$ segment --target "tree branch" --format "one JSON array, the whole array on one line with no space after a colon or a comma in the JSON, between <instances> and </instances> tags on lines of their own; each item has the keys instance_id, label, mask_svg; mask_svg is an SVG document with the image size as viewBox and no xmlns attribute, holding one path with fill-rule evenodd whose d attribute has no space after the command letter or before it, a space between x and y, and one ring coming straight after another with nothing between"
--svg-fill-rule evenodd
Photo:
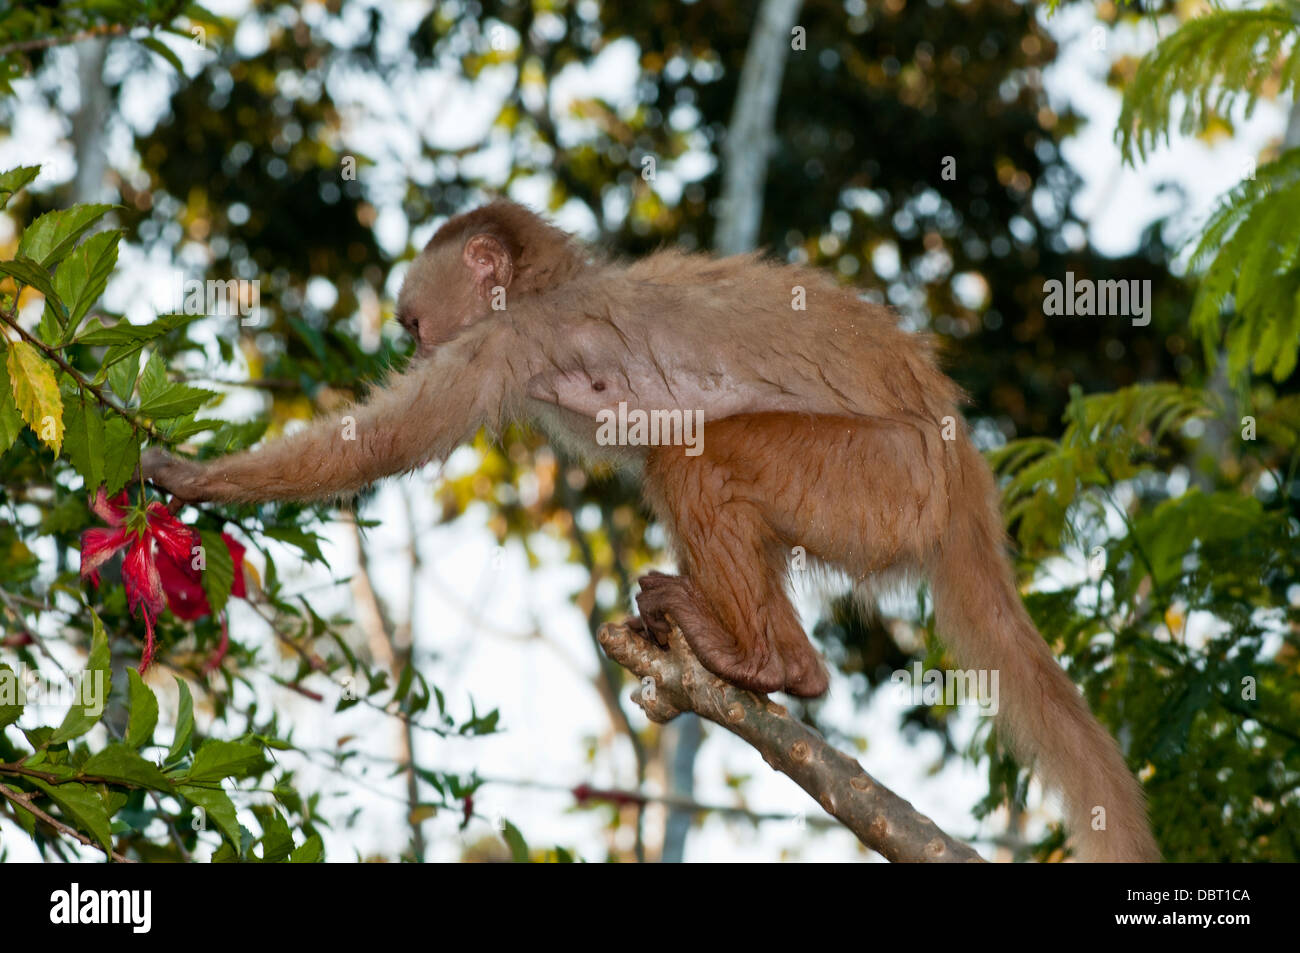
<instances>
[{"instance_id":1,"label":"tree branch","mask_svg":"<svg viewBox=\"0 0 1300 953\"><path fill-rule=\"evenodd\" d=\"M97 841L53 817L33 803L32 795L14 790L0 783L0 795L19 807L29 812L61 833L87 846L93 847L105 853L112 860L123 863L133 863L135 862L115 851L107 850Z\"/></svg>"},{"instance_id":2,"label":"tree branch","mask_svg":"<svg viewBox=\"0 0 1300 953\"><path fill-rule=\"evenodd\" d=\"M59 35L52 35L14 42L0 46L0 56L6 56L16 52L28 52L55 46L71 44L94 38L123 35L133 28L133 24L112 23L94 26L74 33Z\"/></svg>"},{"instance_id":3,"label":"tree branch","mask_svg":"<svg viewBox=\"0 0 1300 953\"><path fill-rule=\"evenodd\" d=\"M728 684L705 669L690 650L675 624L665 650L623 625L608 624L602 628L598 638L608 654L644 682L632 695L651 720L663 724L685 711L693 711L736 734L757 749L771 767L789 776L869 847L894 862L982 862L982 858L967 845L950 837L908 803L868 775L856 761L832 747L819 735L789 715L784 707L764 697Z\"/></svg>"}]
</instances>

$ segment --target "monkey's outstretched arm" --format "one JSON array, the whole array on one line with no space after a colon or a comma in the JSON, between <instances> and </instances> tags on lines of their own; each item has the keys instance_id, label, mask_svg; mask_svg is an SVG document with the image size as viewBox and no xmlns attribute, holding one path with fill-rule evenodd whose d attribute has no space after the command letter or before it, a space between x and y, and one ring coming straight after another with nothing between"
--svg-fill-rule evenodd
<instances>
[{"instance_id":1,"label":"monkey's outstretched arm","mask_svg":"<svg viewBox=\"0 0 1300 953\"><path fill-rule=\"evenodd\" d=\"M511 415L521 399L528 372L509 322L486 321L451 342L371 394L368 400L263 447L202 463L177 458L153 448L142 457L142 475L177 497L189 501L246 502L323 499L347 495L383 477L418 467L434 459L443 458L485 424L496 426Z\"/></svg>"}]
</instances>

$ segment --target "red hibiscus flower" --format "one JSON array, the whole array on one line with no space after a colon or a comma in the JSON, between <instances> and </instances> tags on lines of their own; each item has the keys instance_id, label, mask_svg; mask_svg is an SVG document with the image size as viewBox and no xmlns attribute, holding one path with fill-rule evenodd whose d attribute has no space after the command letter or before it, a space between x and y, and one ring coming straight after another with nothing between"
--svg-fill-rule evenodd
<instances>
[{"instance_id":1,"label":"red hibiscus flower","mask_svg":"<svg viewBox=\"0 0 1300 953\"><path fill-rule=\"evenodd\" d=\"M145 509L143 520L129 518L128 496L125 490L108 500L101 486L89 506L110 527L88 529L82 533L81 576L99 585L99 567L119 551L126 548L122 574L130 611L144 617L146 636L139 671L143 673L152 663L156 650L154 622L165 606L179 618L192 621L213 612L201 586L202 570L198 557L199 534L179 521L162 503L153 502ZM231 595L246 597L243 569L244 547L224 532L221 536L231 554L235 569ZM221 643L203 668L208 672L221 662L228 646L228 636L223 612Z\"/></svg>"}]
</instances>

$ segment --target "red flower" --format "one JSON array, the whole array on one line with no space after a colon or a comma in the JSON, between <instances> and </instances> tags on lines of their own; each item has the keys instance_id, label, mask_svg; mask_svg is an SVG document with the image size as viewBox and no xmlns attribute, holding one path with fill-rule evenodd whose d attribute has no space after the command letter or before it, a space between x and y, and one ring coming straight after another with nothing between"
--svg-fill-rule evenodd
<instances>
[{"instance_id":1,"label":"red flower","mask_svg":"<svg viewBox=\"0 0 1300 953\"><path fill-rule=\"evenodd\" d=\"M163 504L154 501L145 509L143 530L127 527L128 497L125 490L110 500L100 487L89 507L112 528L94 528L83 531L81 576L99 585L98 568L118 551L127 548L122 574L130 610L144 617L146 636L139 671L144 672L152 662L156 650L154 623L159 613L167 606L179 619L192 620L211 614L212 610L201 585L202 571L197 565L195 548L201 543L199 534L179 521ZM245 548L224 532L221 536L232 556L235 571L231 595L246 597L243 567ZM214 656L205 665L205 672L215 668L225 654L228 638L223 614L222 639Z\"/></svg>"},{"instance_id":2,"label":"red flower","mask_svg":"<svg viewBox=\"0 0 1300 953\"><path fill-rule=\"evenodd\" d=\"M211 614L211 607L201 586L202 570L196 567L192 547L198 542L196 535L191 543L187 541L179 557L165 548L159 553L158 567L171 611L179 618L188 620L195 619ZM235 572L230 595L243 598L246 594L243 566L245 548L226 533L222 533L222 539L231 555Z\"/></svg>"}]
</instances>

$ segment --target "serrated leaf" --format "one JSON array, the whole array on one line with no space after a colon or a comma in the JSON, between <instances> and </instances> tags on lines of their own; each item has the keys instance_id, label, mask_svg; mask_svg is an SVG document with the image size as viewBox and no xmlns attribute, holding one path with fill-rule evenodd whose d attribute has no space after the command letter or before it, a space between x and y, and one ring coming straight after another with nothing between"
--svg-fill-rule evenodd
<instances>
[{"instance_id":1,"label":"serrated leaf","mask_svg":"<svg viewBox=\"0 0 1300 953\"><path fill-rule=\"evenodd\" d=\"M155 790L168 791L171 787L170 782L157 766L141 756L133 748L115 741L90 757L82 766L81 770L87 776L140 786Z\"/></svg>"},{"instance_id":2,"label":"serrated leaf","mask_svg":"<svg viewBox=\"0 0 1300 953\"><path fill-rule=\"evenodd\" d=\"M227 777L242 778L260 770L266 763L261 749L256 745L208 738L195 754L193 764L184 779L188 782L218 781Z\"/></svg>"},{"instance_id":3,"label":"serrated leaf","mask_svg":"<svg viewBox=\"0 0 1300 953\"><path fill-rule=\"evenodd\" d=\"M59 310L47 300L43 309L41 318L37 326L36 336L38 340L52 347L59 345L63 332L63 317Z\"/></svg>"},{"instance_id":4,"label":"serrated leaf","mask_svg":"<svg viewBox=\"0 0 1300 953\"><path fill-rule=\"evenodd\" d=\"M263 822L264 828L264 833L261 839L262 849L262 863L278 863L289 857L294 847L292 836L287 824L278 811L273 811L270 816Z\"/></svg>"},{"instance_id":5,"label":"serrated leaf","mask_svg":"<svg viewBox=\"0 0 1300 953\"><path fill-rule=\"evenodd\" d=\"M164 763L174 763L189 752L195 725L192 696L187 684L183 679L176 677L179 696L178 712L173 741Z\"/></svg>"},{"instance_id":6,"label":"serrated leaf","mask_svg":"<svg viewBox=\"0 0 1300 953\"><path fill-rule=\"evenodd\" d=\"M71 251L80 236L114 206L107 204L81 204L65 209L51 211L37 218L24 232L19 243L18 254L30 258L45 268L53 266Z\"/></svg>"},{"instance_id":7,"label":"serrated leaf","mask_svg":"<svg viewBox=\"0 0 1300 953\"><path fill-rule=\"evenodd\" d=\"M75 334L86 313L103 292L117 261L119 242L122 234L121 230L109 230L95 234L73 250L59 266L54 277L54 288L68 313L68 321L62 342L70 340Z\"/></svg>"},{"instance_id":8,"label":"serrated leaf","mask_svg":"<svg viewBox=\"0 0 1300 953\"><path fill-rule=\"evenodd\" d=\"M238 849L241 843L240 827L234 805L227 794L219 788L205 788L188 785L179 785L175 791L196 806L203 809L205 816L213 821L217 828L233 848Z\"/></svg>"},{"instance_id":9,"label":"serrated leaf","mask_svg":"<svg viewBox=\"0 0 1300 953\"><path fill-rule=\"evenodd\" d=\"M104 423L96 401L79 392L73 395L64 408L65 431L63 449L75 470L83 477L87 490L92 490L104 483L105 449Z\"/></svg>"},{"instance_id":10,"label":"serrated leaf","mask_svg":"<svg viewBox=\"0 0 1300 953\"><path fill-rule=\"evenodd\" d=\"M0 174L0 211L4 208L11 197L36 178L40 172L40 165L18 167Z\"/></svg>"},{"instance_id":11,"label":"serrated leaf","mask_svg":"<svg viewBox=\"0 0 1300 953\"><path fill-rule=\"evenodd\" d=\"M107 372L106 376L114 394L123 405L128 404L133 394L140 365L138 354L132 359L124 359L112 366Z\"/></svg>"},{"instance_id":12,"label":"serrated leaf","mask_svg":"<svg viewBox=\"0 0 1300 953\"><path fill-rule=\"evenodd\" d=\"M60 744L83 735L101 720L111 690L110 657L105 630L97 614L92 610L86 610L91 612L93 628L92 644L86 669L81 678L80 700L72 705L60 726L55 731L50 740L51 744Z\"/></svg>"},{"instance_id":13,"label":"serrated leaf","mask_svg":"<svg viewBox=\"0 0 1300 953\"><path fill-rule=\"evenodd\" d=\"M111 851L111 830L109 818L105 804L97 789L80 783L50 784L43 780L32 778L33 783L51 797L75 827L94 838L107 851Z\"/></svg>"},{"instance_id":14,"label":"serrated leaf","mask_svg":"<svg viewBox=\"0 0 1300 953\"><path fill-rule=\"evenodd\" d=\"M138 350L138 346L165 335L195 320L200 315L176 314L163 315L146 325L136 325L124 320L105 328L93 319L76 338L76 342L92 346L126 347L135 346L132 350ZM115 356L119 360L129 351ZM161 367L163 378L165 383L165 367Z\"/></svg>"},{"instance_id":15,"label":"serrated leaf","mask_svg":"<svg viewBox=\"0 0 1300 953\"><path fill-rule=\"evenodd\" d=\"M155 351L150 356L140 374L137 386L138 391L142 398L146 395L156 393L168 384L166 373L166 366L160 354Z\"/></svg>"},{"instance_id":16,"label":"serrated leaf","mask_svg":"<svg viewBox=\"0 0 1300 953\"><path fill-rule=\"evenodd\" d=\"M13 400L23 418L43 442L58 454L62 443L64 429L62 400L53 369L33 346L24 340L9 344L6 363Z\"/></svg>"},{"instance_id":17,"label":"serrated leaf","mask_svg":"<svg viewBox=\"0 0 1300 953\"><path fill-rule=\"evenodd\" d=\"M159 710L157 698L135 669L128 669L129 695L129 719L125 739L125 743L135 750L151 740L158 720Z\"/></svg>"},{"instance_id":18,"label":"serrated leaf","mask_svg":"<svg viewBox=\"0 0 1300 953\"><path fill-rule=\"evenodd\" d=\"M228 547L220 533L200 529L200 533L206 567L201 576L201 585L214 615L220 612L226 606L234 580L234 563Z\"/></svg>"},{"instance_id":19,"label":"serrated leaf","mask_svg":"<svg viewBox=\"0 0 1300 953\"><path fill-rule=\"evenodd\" d=\"M324 851L323 842L319 835L311 834L302 845L293 850L289 857L290 863L321 863L324 859Z\"/></svg>"},{"instance_id":20,"label":"serrated leaf","mask_svg":"<svg viewBox=\"0 0 1300 953\"><path fill-rule=\"evenodd\" d=\"M6 358L0 362L0 454L6 452L14 443L24 426L23 419L14 399L7 367L7 348L5 346Z\"/></svg>"},{"instance_id":21,"label":"serrated leaf","mask_svg":"<svg viewBox=\"0 0 1300 953\"><path fill-rule=\"evenodd\" d=\"M43 296L65 314L68 310L50 277L48 271L38 263L23 256L19 256L12 260L0 261L0 274L8 275L20 283L32 287L41 292Z\"/></svg>"},{"instance_id":22,"label":"serrated leaf","mask_svg":"<svg viewBox=\"0 0 1300 953\"><path fill-rule=\"evenodd\" d=\"M141 381L141 399L139 408L142 413L154 418L167 418L178 417L193 412L218 395L217 392L198 388L193 388L181 383L169 383L165 386L148 393Z\"/></svg>"},{"instance_id":23,"label":"serrated leaf","mask_svg":"<svg viewBox=\"0 0 1300 953\"><path fill-rule=\"evenodd\" d=\"M111 496L120 491L133 476L138 466L140 457L140 437L130 423L115 414L104 420L104 443L105 455L103 477L106 493Z\"/></svg>"}]
</instances>

